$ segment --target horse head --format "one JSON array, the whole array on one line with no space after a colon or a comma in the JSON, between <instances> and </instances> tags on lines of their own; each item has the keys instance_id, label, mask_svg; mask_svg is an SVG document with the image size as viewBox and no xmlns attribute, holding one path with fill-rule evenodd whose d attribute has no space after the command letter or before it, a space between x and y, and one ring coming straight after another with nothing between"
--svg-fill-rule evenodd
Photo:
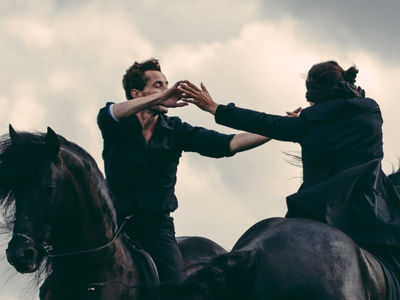
<instances>
[{"instance_id":1,"label":"horse head","mask_svg":"<svg viewBox=\"0 0 400 300\"><path fill-rule=\"evenodd\" d=\"M10 124L9 135L2 137L0 141L0 205L3 209L4 219L13 233L6 252L8 261L19 273L28 273L39 271L38 276L52 274L46 281L46 293L57 294L58 299L93 299L93 294L99 295L100 299L118 299L122 293L135 294L136 289L130 290L118 281L125 282L137 277L136 271L132 273L133 265L132 260L125 254L126 250L118 236L115 212L105 180L93 158L82 148L57 134L50 128L44 133L16 132ZM118 274L113 274L116 269Z\"/></svg>"},{"instance_id":2,"label":"horse head","mask_svg":"<svg viewBox=\"0 0 400 300\"><path fill-rule=\"evenodd\" d=\"M50 127L43 138L25 133L17 133L10 124L9 132L10 138L3 146L7 145L0 154L0 170L2 197L2 201L8 201L10 206L14 202L13 236L6 251L8 261L18 272L27 273L36 271L40 265L45 253L45 246L51 234L50 230L53 216L58 208L55 186L62 178L62 173L59 168L60 164L58 155L60 150L60 142L54 131Z\"/></svg>"}]
</instances>

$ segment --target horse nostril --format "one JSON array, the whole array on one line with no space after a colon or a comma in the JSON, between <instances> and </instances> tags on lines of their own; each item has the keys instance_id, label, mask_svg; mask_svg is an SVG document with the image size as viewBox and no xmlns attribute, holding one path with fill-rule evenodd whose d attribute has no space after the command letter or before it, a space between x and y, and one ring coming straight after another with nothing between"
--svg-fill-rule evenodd
<instances>
[{"instance_id":1,"label":"horse nostril","mask_svg":"<svg viewBox=\"0 0 400 300\"><path fill-rule=\"evenodd\" d=\"M7 259L10 264L15 267L16 270L21 273L30 273L35 271L40 263L39 258L40 260L39 250L35 248L34 241L29 238L27 238L21 234L16 234L9 243L8 247L6 251Z\"/></svg>"},{"instance_id":2,"label":"horse nostril","mask_svg":"<svg viewBox=\"0 0 400 300\"><path fill-rule=\"evenodd\" d=\"M22 252L21 257L23 260L28 261L32 260L34 258L35 254L35 253L34 249L29 249L31 248L27 249L26 249Z\"/></svg>"}]
</instances>

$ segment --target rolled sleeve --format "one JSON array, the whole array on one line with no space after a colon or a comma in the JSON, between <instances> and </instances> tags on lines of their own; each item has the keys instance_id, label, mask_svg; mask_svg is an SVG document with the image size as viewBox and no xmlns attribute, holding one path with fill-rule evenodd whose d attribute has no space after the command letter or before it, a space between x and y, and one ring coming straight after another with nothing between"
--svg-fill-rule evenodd
<instances>
[{"instance_id":1,"label":"rolled sleeve","mask_svg":"<svg viewBox=\"0 0 400 300\"><path fill-rule=\"evenodd\" d=\"M106 106L100 109L98 114L97 117L97 123L102 134L102 136L104 140L112 138L115 134L115 133L119 126L119 123L111 116L110 111L110 106L115 103L109 102L107 102Z\"/></svg>"},{"instance_id":2,"label":"rolled sleeve","mask_svg":"<svg viewBox=\"0 0 400 300\"><path fill-rule=\"evenodd\" d=\"M202 127L194 127L187 123L184 122L180 124L179 129L176 133L176 140L179 145L183 151L192 152L196 152L202 155L215 158L226 157L234 155L230 150L230 142L234 135L223 134L216 131L207 129Z\"/></svg>"},{"instance_id":3,"label":"rolled sleeve","mask_svg":"<svg viewBox=\"0 0 400 300\"><path fill-rule=\"evenodd\" d=\"M268 114L247 109L239 108L232 103L225 105L219 105L215 114L215 121L219 124L233 128L262 135L277 140L298 142L304 134L306 127L306 122L300 117L286 117Z\"/></svg>"}]
</instances>

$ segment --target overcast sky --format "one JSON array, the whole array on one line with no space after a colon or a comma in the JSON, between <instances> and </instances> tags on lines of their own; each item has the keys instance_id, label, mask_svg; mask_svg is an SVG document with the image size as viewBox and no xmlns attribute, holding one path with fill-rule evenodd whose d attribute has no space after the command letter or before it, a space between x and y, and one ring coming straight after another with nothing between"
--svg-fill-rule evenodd
<instances>
[{"instance_id":1,"label":"overcast sky","mask_svg":"<svg viewBox=\"0 0 400 300\"><path fill-rule=\"evenodd\" d=\"M101 157L102 141L96 122L97 110L108 101L122 101L125 97L120 83L124 72L134 61L154 57L159 58L163 71L171 83L181 79L189 79L198 84L203 80L216 101L223 104L234 101L237 105L276 114L282 114L299 106L308 106L305 100L304 75L314 62L335 59L346 69L354 63L360 70L357 83L365 89L368 96L376 99L381 106L384 120L384 170L389 172L396 166L400 147L398 114L400 106L398 97L400 72L398 22L399 2L395 0L310 1L205 0L199 1L123 0L57 0L2 0L0 7L0 133L6 133L8 124L12 123L17 130L45 131L49 125L58 133L84 147L104 169ZM301 150L296 144L273 141L256 149L224 159L213 159L190 153L184 153L179 167L176 191L180 206L174 215L177 235L201 235L212 239L229 249L243 232L254 223L264 218L285 215L285 196L296 191L301 182L301 169L290 165L284 152ZM0 300L37 299L37 290L26 292L25 285L32 277L15 273L5 260L6 237L0 250ZM169 115L177 115L189 123L226 132L234 131L215 124L212 116L192 107L170 110Z\"/></svg>"}]
</instances>

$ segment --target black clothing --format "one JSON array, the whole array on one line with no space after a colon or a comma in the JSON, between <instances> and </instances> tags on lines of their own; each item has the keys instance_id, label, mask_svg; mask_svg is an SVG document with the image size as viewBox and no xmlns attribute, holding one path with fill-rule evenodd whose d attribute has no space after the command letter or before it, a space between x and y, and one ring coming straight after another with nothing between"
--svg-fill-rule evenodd
<instances>
[{"instance_id":1,"label":"black clothing","mask_svg":"<svg viewBox=\"0 0 400 300\"><path fill-rule=\"evenodd\" d=\"M400 289L400 196L396 189L381 169L381 161L383 157L382 142L382 118L378 104L372 99L355 97L348 99L338 99L321 102L303 110L298 118L277 116L244 109L237 108L232 104L225 106L218 106L215 116L217 123L238 129L257 133L278 140L298 142L302 146L303 183L298 192L287 197L288 211L286 217L311 218L331 225L342 230L375 256L381 265L386 279L388 300L399 299Z\"/></svg>"},{"instance_id":2,"label":"black clothing","mask_svg":"<svg viewBox=\"0 0 400 300\"><path fill-rule=\"evenodd\" d=\"M180 282L185 278L183 257L176 243L173 219L169 216L169 212L174 211L178 205L174 192L175 188L177 168L182 151L188 151L197 152L203 155L215 158L234 155L230 151L230 142L233 136L220 133L200 127L195 127L183 122L177 117L170 117L160 114L151 137L147 145L142 134L142 127L136 115L115 122L109 112L109 108L112 103L108 103L99 112L97 120L104 141L103 156L105 167L106 178L113 196L118 218L121 222L125 216L133 214L132 218L127 225L125 231L131 239L139 241L141 245L153 258L157 267L161 282L171 281Z\"/></svg>"},{"instance_id":3,"label":"black clothing","mask_svg":"<svg viewBox=\"0 0 400 300\"><path fill-rule=\"evenodd\" d=\"M142 127L136 115L116 122L109 113L109 106L113 103L109 103L99 111L97 121L104 140L103 156L105 167L106 178L114 198L115 205L120 218L130 214L137 208L158 211L174 211L178 205L174 192L175 188L177 168L182 151L198 152L202 155L216 158L233 155L230 151L230 141L233 136L220 133L200 127L194 127L182 121L177 117L170 117L160 114L152 136L147 145L142 134Z\"/></svg>"},{"instance_id":4,"label":"black clothing","mask_svg":"<svg viewBox=\"0 0 400 300\"><path fill-rule=\"evenodd\" d=\"M215 116L217 122L227 126L264 135L277 140L299 142L302 148L303 182L298 192L287 197L288 214L292 216L291 207L301 208L314 219L327 223L342 230L357 241L400 247L400 197L395 188L380 168L383 156L382 143L382 120L379 106L374 100L367 98L352 98L350 99L339 99L322 102L304 109L298 118L277 116L239 108L232 105L218 107Z\"/></svg>"},{"instance_id":5,"label":"black clothing","mask_svg":"<svg viewBox=\"0 0 400 300\"><path fill-rule=\"evenodd\" d=\"M159 278L165 283L166 281L175 282L182 282L185 278L184 261L176 240L173 219L168 213L157 213L140 210L141 211L136 211L126 225L125 230L129 237L139 242L141 246L151 255L157 267L159 274Z\"/></svg>"},{"instance_id":6,"label":"black clothing","mask_svg":"<svg viewBox=\"0 0 400 300\"><path fill-rule=\"evenodd\" d=\"M362 88L345 81L338 82L332 86L332 83L325 83L309 81L307 79L306 84L307 91L306 94L306 99L311 102L318 103L334 99L350 99L356 97L365 97L365 92Z\"/></svg>"}]
</instances>

